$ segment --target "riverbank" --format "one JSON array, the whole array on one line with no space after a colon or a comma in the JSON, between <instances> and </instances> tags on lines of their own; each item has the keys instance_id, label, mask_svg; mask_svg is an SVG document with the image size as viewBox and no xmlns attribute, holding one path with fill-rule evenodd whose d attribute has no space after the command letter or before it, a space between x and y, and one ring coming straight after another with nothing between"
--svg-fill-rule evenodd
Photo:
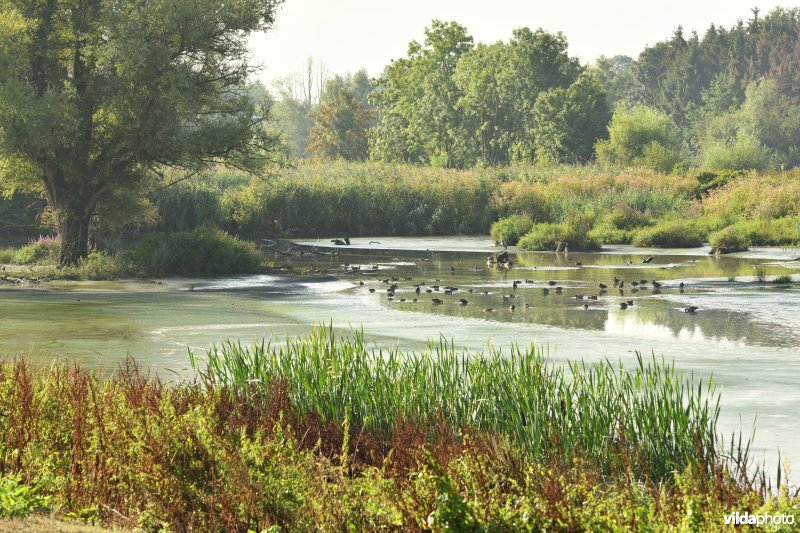
<instances>
[{"instance_id":1,"label":"riverbank","mask_svg":"<svg viewBox=\"0 0 800 533\"><path fill-rule=\"evenodd\" d=\"M228 344L193 362L203 379L167 385L146 375L130 360L107 380L70 365L33 369L22 362L4 364L0 370L0 405L7 415L1 419L0 469L5 477L20 475L19 483L43 498L30 508L95 523L148 529L263 530L276 525L287 531L356 529L511 530L657 529L674 531L723 529L722 514L736 512L800 515L800 501L796 497L768 495L768 478L753 478L723 454L723 443L712 438L716 430L716 390L654 359L620 371L606 363L571 366L568 380L562 367L546 363L536 351L521 350L512 360L491 355L462 361L447 346L416 356L398 354L380 367L358 336L342 338L322 327L307 337L262 348ZM430 379L451 374L445 367L468 379ZM746 450L733 446L734 458L743 462ZM486 389L508 386L509 395ZM320 381L314 387L304 379L316 375Z\"/></svg>"}]
</instances>

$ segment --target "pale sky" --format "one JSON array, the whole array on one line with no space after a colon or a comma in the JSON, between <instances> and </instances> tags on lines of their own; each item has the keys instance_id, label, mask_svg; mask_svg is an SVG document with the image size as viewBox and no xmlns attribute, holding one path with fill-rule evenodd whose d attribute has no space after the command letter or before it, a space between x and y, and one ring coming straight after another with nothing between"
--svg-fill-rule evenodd
<instances>
[{"instance_id":1,"label":"pale sky","mask_svg":"<svg viewBox=\"0 0 800 533\"><path fill-rule=\"evenodd\" d=\"M729 28L739 19L747 20L756 5L763 15L777 6L794 7L786 2L753 0L674 0L670 1L624 0L569 0L547 1L497 0L287 0L278 10L275 27L265 35L254 36L251 41L252 59L264 67L258 76L269 88L272 80L301 71L308 56L324 63L330 72L344 74L365 67L371 76L377 76L392 59L405 56L410 40L423 40L423 30L433 19L454 20L465 26L476 41L488 43L509 39L512 30L519 27L542 28L552 32L563 31L568 41L570 55L579 57L585 64L600 55L626 54L635 58L645 46L669 37L677 26L682 25L686 36L694 29L701 35L712 22Z\"/></svg>"}]
</instances>

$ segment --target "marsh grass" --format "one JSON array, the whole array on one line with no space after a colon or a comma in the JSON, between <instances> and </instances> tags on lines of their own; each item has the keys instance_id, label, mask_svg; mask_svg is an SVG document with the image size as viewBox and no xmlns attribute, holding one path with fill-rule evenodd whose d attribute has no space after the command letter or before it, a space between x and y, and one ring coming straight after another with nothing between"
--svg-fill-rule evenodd
<instances>
[{"instance_id":1,"label":"marsh grass","mask_svg":"<svg viewBox=\"0 0 800 533\"><path fill-rule=\"evenodd\" d=\"M231 341L210 348L202 363L193 355L192 362L207 384L237 390L249 390L249 386L285 380L292 383L291 402L298 410L317 413L324 420L349 420L351 425L390 438L397 419L409 420L431 428L442 422L455 433L469 428L509 436L539 461L555 453L560 456L578 455L605 469L614 468L625 456L637 475L660 481L694 463L712 470L719 460L716 438L720 399L711 381L698 380L660 359L638 355L636 365L628 369L607 361L595 364L574 362L565 367L548 364L541 348L514 346L507 354L490 348L485 354L462 353L445 340L429 344L419 353L368 349L361 331L339 337L329 326L316 328L311 335L276 344L262 342L247 347Z\"/></svg>"}]
</instances>

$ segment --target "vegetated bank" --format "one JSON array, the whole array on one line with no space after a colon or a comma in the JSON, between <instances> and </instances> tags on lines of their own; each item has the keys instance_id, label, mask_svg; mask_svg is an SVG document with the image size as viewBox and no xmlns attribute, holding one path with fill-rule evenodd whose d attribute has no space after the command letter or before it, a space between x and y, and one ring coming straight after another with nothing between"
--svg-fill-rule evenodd
<instances>
[{"instance_id":1,"label":"vegetated bank","mask_svg":"<svg viewBox=\"0 0 800 533\"><path fill-rule=\"evenodd\" d=\"M280 170L266 179L254 179L242 187L227 189L220 200L225 227L241 235L317 236L344 235L426 235L464 233L483 234L490 232L496 240L534 250L552 250L554 241L570 241L573 249L594 249L604 244L630 244L661 247L693 247L708 242L724 251L736 251L752 246L788 246L800 242L800 169L784 172L758 172L695 170L665 174L644 168L615 169L596 166L519 166L461 171L417 166L335 162L331 163L303 163L294 168Z\"/></svg>"},{"instance_id":2,"label":"vegetated bank","mask_svg":"<svg viewBox=\"0 0 800 533\"><path fill-rule=\"evenodd\" d=\"M246 175L222 169L153 193L145 206L113 224L98 219L92 230L97 249L111 256L136 248L136 241L146 240L147 257L134 253L125 257L135 258L134 271L169 272L173 261L181 262L182 253L170 258L166 251L175 247L153 245L154 239L173 239L166 234L200 232L198 239L221 240L209 232L216 228L235 238L257 243L266 238L347 236L489 234L497 241L534 250L552 250L557 241L569 242L571 250L592 249L611 244L665 247L692 247L707 242L722 251L737 251L752 246L791 246L800 242L800 171L760 172L693 170L665 174L644 168L610 168L593 165L529 166L460 170L383 163L303 162L262 175ZM0 262L11 262L10 254L21 254L26 261L34 250L0 252ZM190 273L196 261L186 261L175 270ZM218 264L220 273L229 267Z\"/></svg>"},{"instance_id":3,"label":"vegetated bank","mask_svg":"<svg viewBox=\"0 0 800 533\"><path fill-rule=\"evenodd\" d=\"M607 362L554 367L535 348L518 348L509 353L462 354L446 343L433 344L417 355L369 350L361 333L340 337L324 325L299 340L245 347L234 341L215 346L204 358L191 357L200 381L168 384L147 376L130 361L115 374L105 379L72 365L33 369L20 360L0 366L0 469L4 485L21 495L15 513L46 511L67 518L155 530L261 531L277 526L281 531L336 530L530 531L551 530L652 530L699 531L722 528L723 513L740 512L799 515L800 499L789 495L785 477L775 480L782 490L772 495L766 475L751 477L746 470L748 445L734 439L726 446L718 436L718 394L709 382L699 382L653 356L625 369ZM6 499L2 499L0 509L8 515Z\"/></svg>"}]
</instances>

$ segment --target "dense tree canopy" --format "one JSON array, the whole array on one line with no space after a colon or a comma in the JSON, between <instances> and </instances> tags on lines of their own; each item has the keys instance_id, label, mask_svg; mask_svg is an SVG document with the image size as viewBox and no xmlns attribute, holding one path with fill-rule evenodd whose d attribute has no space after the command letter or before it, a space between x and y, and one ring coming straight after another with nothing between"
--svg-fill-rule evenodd
<instances>
[{"instance_id":1,"label":"dense tree canopy","mask_svg":"<svg viewBox=\"0 0 800 533\"><path fill-rule=\"evenodd\" d=\"M251 166L264 159L269 140L254 136L267 113L251 100L244 82L252 69L247 62L247 34L270 27L278 0L237 0L223 4L214 0L116 0L0 0L0 153L5 160L15 162L0 179L7 189L35 182L40 184L57 219L62 243L61 263L70 263L87 254L89 224L99 207L138 189L150 171L169 166L190 170L222 161Z\"/></svg>"}]
</instances>

